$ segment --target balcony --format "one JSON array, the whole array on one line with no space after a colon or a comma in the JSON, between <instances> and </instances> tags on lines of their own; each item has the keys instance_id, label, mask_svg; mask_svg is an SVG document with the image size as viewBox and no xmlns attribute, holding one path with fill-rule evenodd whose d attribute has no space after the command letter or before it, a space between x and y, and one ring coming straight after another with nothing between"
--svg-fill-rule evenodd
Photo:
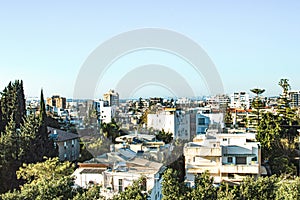
<instances>
[{"instance_id":1,"label":"balcony","mask_svg":"<svg viewBox=\"0 0 300 200\"><path fill-rule=\"evenodd\" d=\"M211 166L206 166L200 167L202 166L196 166L188 165L187 167L186 165L187 173L192 174L204 173L205 171L209 171L209 173L214 174L219 174L219 166L215 166L209 167Z\"/></svg>"},{"instance_id":2,"label":"balcony","mask_svg":"<svg viewBox=\"0 0 300 200\"><path fill-rule=\"evenodd\" d=\"M222 165L221 168L221 173L229 173L246 174L259 174L259 166L258 164L244 165L235 165L231 164L233 165Z\"/></svg>"},{"instance_id":3,"label":"balcony","mask_svg":"<svg viewBox=\"0 0 300 200\"><path fill-rule=\"evenodd\" d=\"M221 157L221 148L212 148L200 146L187 146L189 147L185 148L184 153L186 155L191 155L205 157Z\"/></svg>"}]
</instances>

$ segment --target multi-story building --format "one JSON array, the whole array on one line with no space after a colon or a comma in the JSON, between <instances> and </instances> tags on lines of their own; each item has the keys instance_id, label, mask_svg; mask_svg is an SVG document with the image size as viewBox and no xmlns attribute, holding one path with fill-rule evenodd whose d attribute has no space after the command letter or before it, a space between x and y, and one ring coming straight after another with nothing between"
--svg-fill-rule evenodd
<instances>
[{"instance_id":1,"label":"multi-story building","mask_svg":"<svg viewBox=\"0 0 300 200\"><path fill-rule=\"evenodd\" d=\"M207 129L211 128L216 129L220 129L224 128L224 114L221 112L212 112L212 108L206 107L197 107L199 108L195 108L188 110L190 114L191 118L191 124L190 122L191 127L191 129L190 127L192 137L198 134L205 134Z\"/></svg>"},{"instance_id":2,"label":"multi-story building","mask_svg":"<svg viewBox=\"0 0 300 200\"><path fill-rule=\"evenodd\" d=\"M159 130L159 131L163 129L165 132L169 132L173 134L173 138L175 139L180 138L178 139L190 140L190 116L188 112L180 110L176 110L176 108L166 108L162 111L160 111L154 114L148 114L147 117L147 126L148 128L152 128L155 130Z\"/></svg>"},{"instance_id":3,"label":"multi-story building","mask_svg":"<svg viewBox=\"0 0 300 200\"><path fill-rule=\"evenodd\" d=\"M300 105L300 91L290 91L289 94L290 102L290 106L293 107L299 107Z\"/></svg>"},{"instance_id":4,"label":"multi-story building","mask_svg":"<svg viewBox=\"0 0 300 200\"><path fill-rule=\"evenodd\" d=\"M236 92L231 95L230 104L230 108L243 109L249 109L250 107L250 101L249 94L245 92Z\"/></svg>"},{"instance_id":5,"label":"multi-story building","mask_svg":"<svg viewBox=\"0 0 300 200\"><path fill-rule=\"evenodd\" d=\"M94 102L94 106L98 114L98 119L100 122L100 124L104 122L105 123L110 123L115 114L115 107L113 107L109 106L109 102L107 101L99 100L95 100Z\"/></svg>"},{"instance_id":6,"label":"multi-story building","mask_svg":"<svg viewBox=\"0 0 300 200\"><path fill-rule=\"evenodd\" d=\"M109 90L108 92L103 95L103 99L104 101L108 101L109 106L119 106L119 95L116 91L112 90Z\"/></svg>"},{"instance_id":7,"label":"multi-story building","mask_svg":"<svg viewBox=\"0 0 300 200\"><path fill-rule=\"evenodd\" d=\"M62 161L75 161L79 158L80 152L80 148L79 135L57 129L51 127L47 127L48 132L50 139L51 137L54 141L54 145L58 148L59 158Z\"/></svg>"},{"instance_id":8,"label":"multi-story building","mask_svg":"<svg viewBox=\"0 0 300 200\"><path fill-rule=\"evenodd\" d=\"M261 162L260 143L256 142L254 133L245 133L217 134L217 132L213 133L210 131L204 135L199 135L191 142L185 144L184 149L186 176L186 182L193 185L195 175L208 171L213 178L215 183L220 183L223 181L238 183L242 181L244 177L248 175L256 177L260 176L261 172Z\"/></svg>"},{"instance_id":9,"label":"multi-story building","mask_svg":"<svg viewBox=\"0 0 300 200\"><path fill-rule=\"evenodd\" d=\"M55 95L50 98L47 98L47 102L46 100L48 106L53 107L60 109L60 108L62 109L66 109L66 98L64 97L60 97L59 95Z\"/></svg>"},{"instance_id":10,"label":"multi-story building","mask_svg":"<svg viewBox=\"0 0 300 200\"><path fill-rule=\"evenodd\" d=\"M128 186L132 185L133 181L137 180L140 178L144 178L143 184L145 193L148 193L149 199L153 200L157 200L162 199L162 175L165 169L166 169L161 163L149 161L149 160L137 157L135 153L134 153L128 149L121 149L116 152L112 152L104 154L98 157L84 163L79 163L79 168L75 170L73 174L75 177L75 184L76 184L82 187L87 187L92 184L95 185L102 185L101 194L106 199L112 199L113 196L125 190Z\"/></svg>"},{"instance_id":11,"label":"multi-story building","mask_svg":"<svg viewBox=\"0 0 300 200\"><path fill-rule=\"evenodd\" d=\"M196 119L196 132L197 136L199 134L205 134L206 132L209 127L210 122L210 118L209 117L204 115L200 113L197 113L195 117Z\"/></svg>"}]
</instances>

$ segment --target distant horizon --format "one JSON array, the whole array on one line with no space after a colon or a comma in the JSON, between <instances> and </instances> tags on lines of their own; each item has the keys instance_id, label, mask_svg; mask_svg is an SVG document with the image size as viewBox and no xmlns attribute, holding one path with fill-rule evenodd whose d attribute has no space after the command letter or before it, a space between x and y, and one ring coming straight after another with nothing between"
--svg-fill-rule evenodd
<instances>
[{"instance_id":1,"label":"distant horizon","mask_svg":"<svg viewBox=\"0 0 300 200\"><path fill-rule=\"evenodd\" d=\"M240 91L249 91L254 88L262 88L266 90L263 96L277 96L282 92L278 83L281 78L289 79L292 90L300 90L300 83L298 76L300 69L300 26L298 26L300 19L300 2L293 0L283 2L263 1L240 2L235 0L228 2L220 2L216 3L203 1L160 1L142 2L138 1L122 2L101 2L93 0L88 4L83 2L65 1L38 2L33 0L23 2L2 2L0 8L1 25L0 40L0 52L1 56L0 65L0 90L2 91L9 81L20 79L24 81L25 96L38 96L43 87L45 97L54 94L60 94L69 98L73 98L76 81L84 64L96 49L117 35L133 30L148 28L155 28L174 31L197 43L215 66L222 81L225 95ZM202 72L196 73L191 62L176 52L163 51L156 46L152 48L137 49L124 53L104 66L106 70L98 79L97 85L86 85L86 88L95 87L95 98L101 98L103 93L116 86L124 77L139 67L152 64L164 66L169 68L169 72L173 71L188 84L196 96L206 96L210 94L209 88ZM132 88L132 97L145 96L172 96L174 91L167 85L153 83ZM119 49L108 49L107 53L112 53ZM119 44L120 49L128 44L124 42ZM173 79L166 72L165 79ZM178 43L178 50L182 49L183 45ZM218 75L211 73L212 77ZM191 49L190 56L194 53Z\"/></svg>"}]
</instances>

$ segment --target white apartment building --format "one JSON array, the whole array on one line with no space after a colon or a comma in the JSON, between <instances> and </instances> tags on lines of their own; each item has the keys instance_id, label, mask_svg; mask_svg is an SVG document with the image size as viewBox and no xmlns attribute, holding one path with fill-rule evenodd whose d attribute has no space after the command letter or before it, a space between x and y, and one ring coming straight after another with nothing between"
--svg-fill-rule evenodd
<instances>
[{"instance_id":1,"label":"white apartment building","mask_svg":"<svg viewBox=\"0 0 300 200\"><path fill-rule=\"evenodd\" d=\"M184 149L186 176L186 182L193 186L194 182L194 175L204 173L202 172L208 171L213 178L215 183L220 183L223 181L234 183L238 183L242 181L244 177L248 175L256 177L260 176L261 172L261 161L260 144L255 141L255 133L246 133L218 134L210 131L204 135L199 135L191 142L185 144Z\"/></svg>"},{"instance_id":2,"label":"white apartment building","mask_svg":"<svg viewBox=\"0 0 300 200\"><path fill-rule=\"evenodd\" d=\"M165 132L167 132L173 133L173 138L176 139L190 140L190 115L187 111L176 110L176 108L165 108L164 110L158 113L152 114L148 114L147 117L147 126L148 128L152 128L155 130L161 131L163 128Z\"/></svg>"},{"instance_id":3,"label":"white apartment building","mask_svg":"<svg viewBox=\"0 0 300 200\"><path fill-rule=\"evenodd\" d=\"M246 92L236 92L232 94L230 100L230 108L243 109L249 109L250 107L250 101L249 94Z\"/></svg>"},{"instance_id":4,"label":"white apartment building","mask_svg":"<svg viewBox=\"0 0 300 200\"><path fill-rule=\"evenodd\" d=\"M98 114L99 112L99 116L98 116L100 123L110 123L115 115L115 107L113 107L109 106L107 101L99 100L95 100L94 103L95 108L97 112Z\"/></svg>"}]
</instances>

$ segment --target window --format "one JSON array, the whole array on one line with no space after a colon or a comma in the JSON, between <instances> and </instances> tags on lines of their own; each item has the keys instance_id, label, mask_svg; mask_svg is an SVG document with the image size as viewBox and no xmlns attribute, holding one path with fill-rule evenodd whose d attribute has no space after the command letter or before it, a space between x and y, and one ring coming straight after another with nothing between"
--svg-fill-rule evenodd
<instances>
[{"instance_id":1,"label":"window","mask_svg":"<svg viewBox=\"0 0 300 200\"><path fill-rule=\"evenodd\" d=\"M64 144L64 148L67 148L67 142L65 140Z\"/></svg>"},{"instance_id":2,"label":"window","mask_svg":"<svg viewBox=\"0 0 300 200\"><path fill-rule=\"evenodd\" d=\"M227 141L227 138L223 138L223 141Z\"/></svg>"},{"instance_id":3,"label":"window","mask_svg":"<svg viewBox=\"0 0 300 200\"><path fill-rule=\"evenodd\" d=\"M234 174L228 174L228 179L234 179Z\"/></svg>"},{"instance_id":4,"label":"window","mask_svg":"<svg viewBox=\"0 0 300 200\"><path fill-rule=\"evenodd\" d=\"M75 144L75 140L72 140L72 146L73 148Z\"/></svg>"},{"instance_id":5,"label":"window","mask_svg":"<svg viewBox=\"0 0 300 200\"><path fill-rule=\"evenodd\" d=\"M246 157L236 157L236 162L237 166L239 164L246 164L246 159L247 161Z\"/></svg>"},{"instance_id":6,"label":"window","mask_svg":"<svg viewBox=\"0 0 300 200\"><path fill-rule=\"evenodd\" d=\"M227 163L232 163L233 162L233 158L232 157L228 157L227 159Z\"/></svg>"},{"instance_id":7,"label":"window","mask_svg":"<svg viewBox=\"0 0 300 200\"><path fill-rule=\"evenodd\" d=\"M118 185L119 192L122 192L123 190L123 181L124 180L120 179L118 181L119 184Z\"/></svg>"},{"instance_id":8,"label":"window","mask_svg":"<svg viewBox=\"0 0 300 200\"><path fill-rule=\"evenodd\" d=\"M201 126L205 125L205 118L198 118L198 125L203 125Z\"/></svg>"}]
</instances>

